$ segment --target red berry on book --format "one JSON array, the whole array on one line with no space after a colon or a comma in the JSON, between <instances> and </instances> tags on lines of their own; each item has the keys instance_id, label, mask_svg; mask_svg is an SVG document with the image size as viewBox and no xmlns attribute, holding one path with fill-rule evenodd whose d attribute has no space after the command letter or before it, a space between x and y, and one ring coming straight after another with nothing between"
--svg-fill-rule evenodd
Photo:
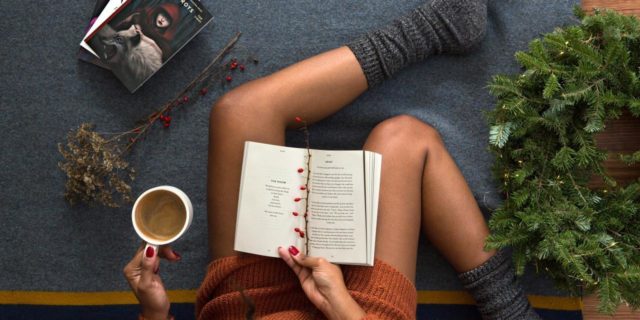
<instances>
[{"instance_id":1,"label":"red berry on book","mask_svg":"<svg viewBox=\"0 0 640 320\"><path fill-rule=\"evenodd\" d=\"M299 214L299 213L294 211L293 213L292 211L293 216L298 216Z\"/></svg>"},{"instance_id":2,"label":"red berry on book","mask_svg":"<svg viewBox=\"0 0 640 320\"><path fill-rule=\"evenodd\" d=\"M302 123L302 118L298 116L296 118L295 116L295 121L300 123L301 121Z\"/></svg>"},{"instance_id":3,"label":"red berry on book","mask_svg":"<svg viewBox=\"0 0 640 320\"><path fill-rule=\"evenodd\" d=\"M226 75L226 80L227 82L231 82L232 80L232 78L229 74L227 77Z\"/></svg>"},{"instance_id":4,"label":"red berry on book","mask_svg":"<svg viewBox=\"0 0 640 320\"><path fill-rule=\"evenodd\" d=\"M297 172L300 173L304 172L304 169L303 168L299 168L298 167Z\"/></svg>"},{"instance_id":5,"label":"red berry on book","mask_svg":"<svg viewBox=\"0 0 640 320\"><path fill-rule=\"evenodd\" d=\"M296 232L300 232L300 229L299 228L295 228L294 231Z\"/></svg>"},{"instance_id":6,"label":"red berry on book","mask_svg":"<svg viewBox=\"0 0 640 320\"><path fill-rule=\"evenodd\" d=\"M189 101L189 97L188 96L184 96L182 99L183 102L186 103Z\"/></svg>"},{"instance_id":7,"label":"red berry on book","mask_svg":"<svg viewBox=\"0 0 640 320\"><path fill-rule=\"evenodd\" d=\"M304 186L300 186L300 190L304 191L305 189L306 191L306 186L302 185Z\"/></svg>"},{"instance_id":8,"label":"red berry on book","mask_svg":"<svg viewBox=\"0 0 640 320\"><path fill-rule=\"evenodd\" d=\"M303 231L300 231L299 233L300 237L304 238L305 234Z\"/></svg>"},{"instance_id":9,"label":"red berry on book","mask_svg":"<svg viewBox=\"0 0 640 320\"><path fill-rule=\"evenodd\" d=\"M298 202L302 199L298 197L293 200L296 202Z\"/></svg>"},{"instance_id":10,"label":"red berry on book","mask_svg":"<svg viewBox=\"0 0 640 320\"><path fill-rule=\"evenodd\" d=\"M244 71L245 70L245 66L243 65L239 65L239 69L242 71Z\"/></svg>"}]
</instances>

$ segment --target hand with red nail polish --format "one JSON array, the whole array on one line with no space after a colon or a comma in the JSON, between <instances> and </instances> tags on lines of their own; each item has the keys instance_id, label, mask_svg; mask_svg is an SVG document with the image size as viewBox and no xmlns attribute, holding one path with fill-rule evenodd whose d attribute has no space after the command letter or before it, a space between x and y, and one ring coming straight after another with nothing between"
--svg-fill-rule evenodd
<instances>
[{"instance_id":1,"label":"hand with red nail polish","mask_svg":"<svg viewBox=\"0 0 640 320\"><path fill-rule=\"evenodd\" d=\"M147 246L143 243L132 259L123 270L124 275L136 297L140 303L142 310L142 316L146 319L167 319L169 314L170 302L163 284L162 280L159 275L160 257L173 262L181 260L180 255L167 246L160 247L157 252L152 246Z\"/></svg>"},{"instance_id":2,"label":"hand with red nail polish","mask_svg":"<svg viewBox=\"0 0 640 320\"><path fill-rule=\"evenodd\" d=\"M346 287L340 267L322 258L305 256L296 246L291 246L286 249L282 247L277 248L280 256L291 268L298 277L302 288L309 300L329 319L360 319L365 316L364 311L350 295Z\"/></svg>"}]
</instances>

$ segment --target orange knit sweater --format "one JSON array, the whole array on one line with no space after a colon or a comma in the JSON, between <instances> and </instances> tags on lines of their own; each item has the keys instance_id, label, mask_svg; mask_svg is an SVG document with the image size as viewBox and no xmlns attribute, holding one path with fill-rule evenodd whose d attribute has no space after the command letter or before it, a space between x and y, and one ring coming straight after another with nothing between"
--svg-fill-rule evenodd
<instances>
[{"instance_id":1,"label":"orange knit sweater","mask_svg":"<svg viewBox=\"0 0 640 320\"><path fill-rule=\"evenodd\" d=\"M196 309L196 318L200 320L219 319L244 319L248 306L242 298L241 290L255 305L255 319L325 319L324 315L310 302L302 290L297 278L288 266L280 259L263 257L246 254L222 258L212 262L209 266L207 274L197 294ZM398 271L380 260L376 259L374 267L342 266L345 283L351 295L367 314L366 319L414 319L417 300L416 290L412 283Z\"/></svg>"}]
</instances>

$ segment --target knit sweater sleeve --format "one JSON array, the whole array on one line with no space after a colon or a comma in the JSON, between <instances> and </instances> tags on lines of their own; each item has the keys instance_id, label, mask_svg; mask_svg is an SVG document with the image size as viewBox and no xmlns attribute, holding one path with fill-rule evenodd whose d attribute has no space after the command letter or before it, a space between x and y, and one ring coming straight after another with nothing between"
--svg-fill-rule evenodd
<instances>
[{"instance_id":1,"label":"knit sweater sleeve","mask_svg":"<svg viewBox=\"0 0 640 320\"><path fill-rule=\"evenodd\" d=\"M363 319L392 319L396 320L415 319L416 306L417 300L417 293L415 287L410 280L394 268L381 260L375 259L375 268L359 266L353 266L343 267L343 274L350 294L354 299L367 314Z\"/></svg>"}]
</instances>

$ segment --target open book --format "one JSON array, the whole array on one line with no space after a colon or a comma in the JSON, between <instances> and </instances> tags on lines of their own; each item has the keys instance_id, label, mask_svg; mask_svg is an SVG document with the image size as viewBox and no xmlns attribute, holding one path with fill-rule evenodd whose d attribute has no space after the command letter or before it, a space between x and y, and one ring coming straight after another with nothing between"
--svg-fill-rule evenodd
<instances>
[{"instance_id":1,"label":"open book","mask_svg":"<svg viewBox=\"0 0 640 320\"><path fill-rule=\"evenodd\" d=\"M307 255L323 257L332 262L342 264L373 265L374 259L381 166L382 155L367 151L332 151L285 147L246 141L245 145L238 208L234 250L265 256L278 257L277 247L294 245Z\"/></svg>"}]
</instances>

